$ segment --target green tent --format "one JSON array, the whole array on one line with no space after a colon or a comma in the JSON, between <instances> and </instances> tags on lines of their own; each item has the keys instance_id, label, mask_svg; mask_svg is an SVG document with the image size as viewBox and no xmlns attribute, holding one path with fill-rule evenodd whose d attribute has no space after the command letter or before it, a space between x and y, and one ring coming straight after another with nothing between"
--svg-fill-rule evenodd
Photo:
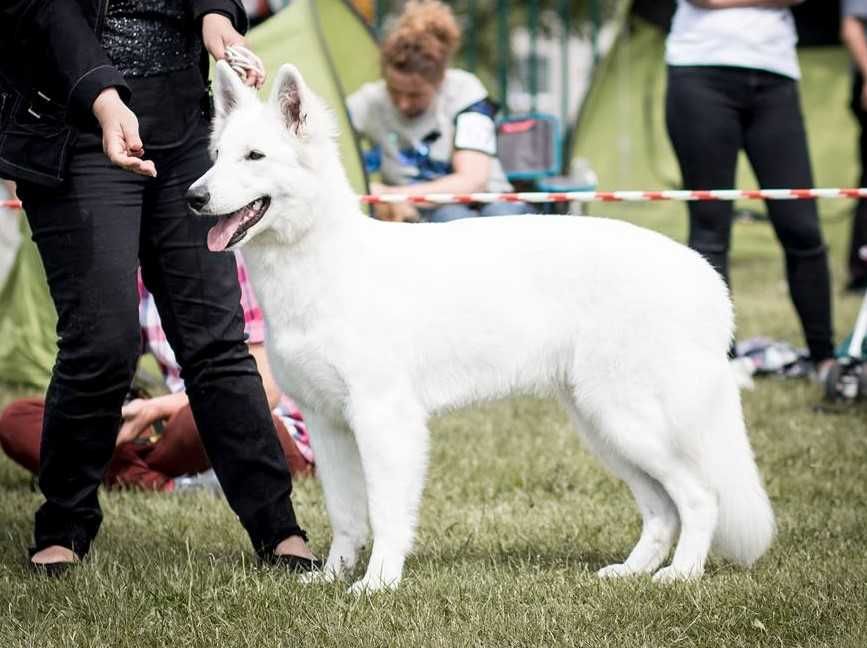
<instances>
[{"instance_id":1,"label":"green tent","mask_svg":"<svg viewBox=\"0 0 867 648\"><path fill-rule=\"evenodd\" d=\"M350 180L358 193L366 193L366 179L358 145L346 113L344 97L365 83L378 77L378 48L371 31L350 5L342 0L296 0L288 7L250 32L249 39L252 47L263 60L272 80L281 63L291 62L297 66L308 83L335 111L339 119L341 153ZM19 385L42 391L47 385L56 352L55 312L49 296L42 265L34 245L26 231L12 268L0 292L0 383Z\"/></svg>"},{"instance_id":2,"label":"green tent","mask_svg":"<svg viewBox=\"0 0 867 648\"><path fill-rule=\"evenodd\" d=\"M56 351L56 339L54 331L56 313L49 296L43 267L35 246L29 238L29 232L22 216L21 220L22 240L17 252L15 260L0 293L0 382L43 389L47 384Z\"/></svg>"}]
</instances>

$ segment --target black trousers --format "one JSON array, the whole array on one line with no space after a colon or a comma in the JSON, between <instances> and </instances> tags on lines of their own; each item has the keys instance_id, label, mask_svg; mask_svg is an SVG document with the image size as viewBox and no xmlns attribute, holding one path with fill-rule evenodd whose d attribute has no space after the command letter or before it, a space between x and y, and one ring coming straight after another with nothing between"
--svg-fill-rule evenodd
<instances>
[{"instance_id":1,"label":"black trousers","mask_svg":"<svg viewBox=\"0 0 867 648\"><path fill-rule=\"evenodd\" d=\"M35 514L35 549L55 544L71 548L80 555L86 554L102 520L97 491L115 444L122 404L129 388L141 347L136 270L140 262L145 283L155 298L166 334L181 365L190 403L206 451L229 503L247 531L257 552L264 557L285 537L305 534L298 526L290 501L291 477L274 429L260 375L246 345L234 255L207 251L206 234L213 221L188 214L184 196L188 186L209 168L207 122L202 118L194 122L194 133L182 144L152 153L159 175L153 180L118 169L105 158L97 135L83 135L71 159L67 184L57 192L23 183L18 187L36 243L39 248L58 315L59 351L46 398L39 484L46 501Z\"/></svg>"},{"instance_id":2,"label":"black trousers","mask_svg":"<svg viewBox=\"0 0 867 648\"><path fill-rule=\"evenodd\" d=\"M666 119L669 136L678 159L685 189L722 189L734 187L737 158L741 149L745 151L762 188L797 188L814 186L796 80L756 69L708 66L669 66L666 102ZM767 207L772 226L784 250L790 294L801 323L811 358L817 362L833 356L830 274L826 248L821 231L815 201L768 201ZM728 281L728 261L733 213L732 202L689 202L689 245L704 256Z\"/></svg>"},{"instance_id":3,"label":"black trousers","mask_svg":"<svg viewBox=\"0 0 867 648\"><path fill-rule=\"evenodd\" d=\"M867 249L867 199L862 199L858 201L853 220L850 241L850 246L848 258L848 284L854 288L867 288L867 258L861 256L860 249ZM859 183L860 188L867 186L867 113L862 106L861 98L864 81L863 77L856 72L853 79L853 84L851 106L852 111L859 123L860 128L859 141L859 148L861 169Z\"/></svg>"}]
</instances>

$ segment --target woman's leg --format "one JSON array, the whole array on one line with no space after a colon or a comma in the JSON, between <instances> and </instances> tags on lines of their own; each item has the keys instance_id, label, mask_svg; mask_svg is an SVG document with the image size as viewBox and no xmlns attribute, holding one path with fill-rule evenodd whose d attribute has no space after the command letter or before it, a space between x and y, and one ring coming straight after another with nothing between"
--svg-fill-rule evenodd
<instances>
[{"instance_id":1,"label":"woman's leg","mask_svg":"<svg viewBox=\"0 0 867 648\"><path fill-rule=\"evenodd\" d=\"M215 221L187 213L185 190L211 166L207 151L207 126L203 121L196 133L180 148L158 153L155 159L160 174L146 195L142 230L141 257L143 280L155 298L166 334L180 363L190 402L202 442L228 501L246 529L258 554L265 558L288 536L305 536L297 523L291 503L291 478L277 438L259 373L246 345L234 255L208 252L205 242L208 229Z\"/></svg>"},{"instance_id":2,"label":"woman's leg","mask_svg":"<svg viewBox=\"0 0 867 648\"><path fill-rule=\"evenodd\" d=\"M49 286L58 315L58 355L46 397L39 484L46 501L35 514L35 550L60 545L81 556L86 554L103 518L96 493L115 446L122 403L131 381L140 347L136 276L141 191L146 180L111 166L95 141L91 147L79 147L71 159L67 184L56 192L22 183L18 189L44 265Z\"/></svg>"},{"instance_id":3,"label":"woman's leg","mask_svg":"<svg viewBox=\"0 0 867 648\"><path fill-rule=\"evenodd\" d=\"M831 294L827 251L821 231L815 200L778 200L767 202L769 217L785 252L787 275L791 297L800 319L812 360L819 362L833 356ZM750 117L746 122L744 137L746 151L761 186L765 188L808 188L814 185L797 84L794 80L770 73L756 72Z\"/></svg>"},{"instance_id":4,"label":"woman's leg","mask_svg":"<svg viewBox=\"0 0 867 648\"><path fill-rule=\"evenodd\" d=\"M666 101L666 123L670 139L679 162L685 189L725 189L734 187L737 158L741 145L740 101L744 82L741 71L708 67L669 67ZM732 203L723 201L689 202L689 246L704 256L728 282L728 257L732 219Z\"/></svg>"}]
</instances>

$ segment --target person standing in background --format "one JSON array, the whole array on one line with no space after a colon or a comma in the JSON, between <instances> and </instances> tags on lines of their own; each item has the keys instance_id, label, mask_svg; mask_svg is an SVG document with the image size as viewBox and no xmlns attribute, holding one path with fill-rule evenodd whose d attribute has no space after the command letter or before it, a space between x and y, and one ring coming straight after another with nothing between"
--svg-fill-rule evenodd
<instances>
[{"instance_id":1,"label":"person standing in background","mask_svg":"<svg viewBox=\"0 0 867 648\"><path fill-rule=\"evenodd\" d=\"M666 46L668 81L666 100L666 126L682 173L684 189L697 190L734 188L737 157L743 148L762 188L813 187L813 178L798 89L800 72L796 51L797 35L790 7L800 0L679 0ZM790 294L808 346L809 360L793 369L793 374L822 378L833 358L831 287L828 255L814 200L782 201L767 201L769 218L785 254L785 265ZM732 202L689 202L689 246L701 254L729 281L729 252L733 214Z\"/></svg>"},{"instance_id":2,"label":"person standing in background","mask_svg":"<svg viewBox=\"0 0 867 648\"><path fill-rule=\"evenodd\" d=\"M867 86L865 80L867 70L867 0L842 0L841 39L849 51L852 61L852 78L851 109L860 126L859 146L861 169L859 187L867 187ZM853 217L848 258L848 273L846 289L850 291L862 291L867 289L867 199L861 198L857 204Z\"/></svg>"}]
</instances>

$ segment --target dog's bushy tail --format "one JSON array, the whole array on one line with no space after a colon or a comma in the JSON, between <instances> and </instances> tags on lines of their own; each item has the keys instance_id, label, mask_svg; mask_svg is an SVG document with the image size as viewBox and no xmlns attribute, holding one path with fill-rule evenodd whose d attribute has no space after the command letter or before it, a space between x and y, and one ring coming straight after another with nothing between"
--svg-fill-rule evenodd
<instances>
[{"instance_id":1,"label":"dog's bushy tail","mask_svg":"<svg viewBox=\"0 0 867 648\"><path fill-rule=\"evenodd\" d=\"M718 523L713 540L713 548L722 556L744 566L750 566L764 554L774 539L776 528L773 511L753 456L742 413L739 393L733 375L725 377L717 402L717 410L708 417L710 425L704 459L705 469L718 495L719 509Z\"/></svg>"}]
</instances>

